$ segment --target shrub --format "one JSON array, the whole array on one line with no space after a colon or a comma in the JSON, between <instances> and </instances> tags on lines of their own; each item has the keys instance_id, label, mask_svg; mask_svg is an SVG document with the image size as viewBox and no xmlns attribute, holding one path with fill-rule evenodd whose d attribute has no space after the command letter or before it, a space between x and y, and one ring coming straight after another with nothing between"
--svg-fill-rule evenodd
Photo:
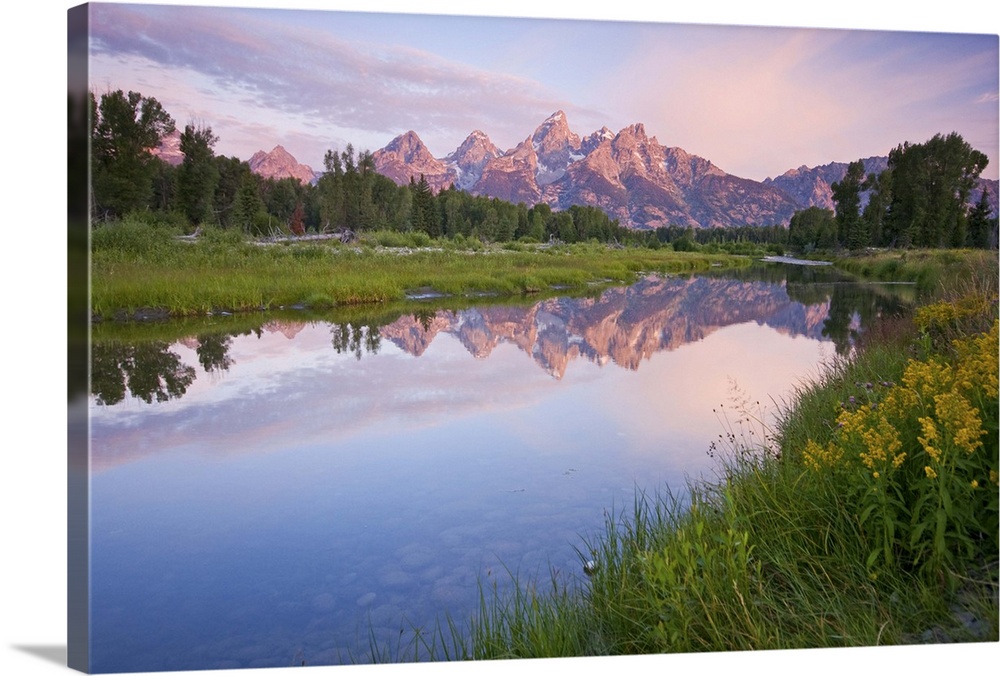
<instances>
[{"instance_id":1,"label":"shrub","mask_svg":"<svg viewBox=\"0 0 1000 676\"><path fill-rule=\"evenodd\" d=\"M204 241L211 244L224 245L231 245L240 244L246 241L246 236L242 231L236 228L222 228L214 226L205 226L202 231L202 237Z\"/></svg>"},{"instance_id":2,"label":"shrub","mask_svg":"<svg viewBox=\"0 0 1000 676\"><path fill-rule=\"evenodd\" d=\"M681 252L689 252L697 250L699 247L697 243L689 236L686 235L672 242L672 247L674 251Z\"/></svg>"},{"instance_id":3,"label":"shrub","mask_svg":"<svg viewBox=\"0 0 1000 676\"><path fill-rule=\"evenodd\" d=\"M390 248L420 248L429 246L432 242L432 238L427 233L420 231L401 232L399 231L388 231L384 230L375 232L371 235L379 246Z\"/></svg>"},{"instance_id":4,"label":"shrub","mask_svg":"<svg viewBox=\"0 0 1000 676\"><path fill-rule=\"evenodd\" d=\"M135 215L130 215L119 221L114 221L99 225L92 230L91 243L93 252L112 251L131 256L143 257L171 245L178 231L170 227L154 225Z\"/></svg>"}]
</instances>

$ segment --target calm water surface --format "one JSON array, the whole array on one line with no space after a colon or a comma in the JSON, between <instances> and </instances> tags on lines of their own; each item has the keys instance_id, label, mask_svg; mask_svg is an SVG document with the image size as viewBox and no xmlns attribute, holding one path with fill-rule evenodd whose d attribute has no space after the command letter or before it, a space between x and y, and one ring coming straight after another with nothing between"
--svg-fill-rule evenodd
<instances>
[{"instance_id":1,"label":"calm water surface","mask_svg":"<svg viewBox=\"0 0 1000 676\"><path fill-rule=\"evenodd\" d=\"M714 409L759 401L769 411L849 344L872 315L897 311L900 303L879 290L832 282L831 271L793 271L793 280L781 268L741 277L654 278L592 298L553 298L532 304L490 305L449 310L423 304L398 317L346 321L265 317L250 328L218 318L195 325L141 327L148 336L101 326L94 343L91 405L92 653L94 671L143 671L329 664L368 660L370 634L383 646L407 645L416 627L428 627L447 614L463 625L478 605L478 582L518 576L582 576L580 550L602 531L606 511L630 506L636 492L682 487L688 478L711 477L715 462L706 451L724 427Z\"/></svg>"}]
</instances>

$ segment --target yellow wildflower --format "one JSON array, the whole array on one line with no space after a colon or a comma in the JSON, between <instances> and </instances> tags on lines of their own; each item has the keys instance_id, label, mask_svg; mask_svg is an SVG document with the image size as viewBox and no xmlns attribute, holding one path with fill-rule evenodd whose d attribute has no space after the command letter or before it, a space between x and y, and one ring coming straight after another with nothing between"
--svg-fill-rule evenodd
<instances>
[{"instance_id":1,"label":"yellow wildflower","mask_svg":"<svg viewBox=\"0 0 1000 676\"><path fill-rule=\"evenodd\" d=\"M950 390L954 381L954 374L952 368L948 365L932 359L928 361L911 361L905 369L902 380L906 388L912 392L907 403L924 409L929 407L936 393Z\"/></svg>"},{"instance_id":2,"label":"yellow wildflower","mask_svg":"<svg viewBox=\"0 0 1000 676\"><path fill-rule=\"evenodd\" d=\"M1000 387L1000 359L998 359L998 341L1000 341L1000 322L995 321L991 330L987 333L964 340L956 340L954 344L958 358L956 375L963 390L971 394L971 391L978 390L990 398L996 398Z\"/></svg>"},{"instance_id":3,"label":"yellow wildflower","mask_svg":"<svg viewBox=\"0 0 1000 676\"><path fill-rule=\"evenodd\" d=\"M970 454L982 445L981 437L984 433L977 409L964 397L954 392L948 392L935 397L935 409L938 419L950 435L952 444L956 447Z\"/></svg>"},{"instance_id":4,"label":"yellow wildflower","mask_svg":"<svg viewBox=\"0 0 1000 676\"><path fill-rule=\"evenodd\" d=\"M918 440L928 455L936 462L940 462L941 450L934 446L934 442L940 439L935 421L929 417L922 417L918 419L924 436L918 436Z\"/></svg>"},{"instance_id":5,"label":"yellow wildflower","mask_svg":"<svg viewBox=\"0 0 1000 676\"><path fill-rule=\"evenodd\" d=\"M837 466L841 461L843 454L843 449L831 442L824 447L810 439L807 441L806 446L803 451L803 462L809 469L818 472L826 468L832 468Z\"/></svg>"},{"instance_id":6,"label":"yellow wildflower","mask_svg":"<svg viewBox=\"0 0 1000 676\"><path fill-rule=\"evenodd\" d=\"M926 475L930 479L934 480L938 476L935 470L929 466L925 466L924 470Z\"/></svg>"},{"instance_id":7,"label":"yellow wildflower","mask_svg":"<svg viewBox=\"0 0 1000 676\"><path fill-rule=\"evenodd\" d=\"M867 421L866 425L858 430L866 450L859 455L864 465L871 469L886 462L891 461L896 466L901 463L901 459L897 462L896 454L902 446L898 431L884 416L879 416L875 421Z\"/></svg>"},{"instance_id":8,"label":"yellow wildflower","mask_svg":"<svg viewBox=\"0 0 1000 676\"><path fill-rule=\"evenodd\" d=\"M942 329L954 325L957 320L987 313L992 300L985 295L973 294L954 301L942 301L919 308L915 313L915 321L918 327L924 331L935 328Z\"/></svg>"}]
</instances>

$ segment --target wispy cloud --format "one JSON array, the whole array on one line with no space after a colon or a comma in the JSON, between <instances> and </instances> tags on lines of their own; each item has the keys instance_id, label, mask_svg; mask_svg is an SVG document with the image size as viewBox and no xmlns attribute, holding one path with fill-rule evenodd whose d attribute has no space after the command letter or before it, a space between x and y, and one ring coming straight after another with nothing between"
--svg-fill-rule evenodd
<instances>
[{"instance_id":1,"label":"wispy cloud","mask_svg":"<svg viewBox=\"0 0 1000 676\"><path fill-rule=\"evenodd\" d=\"M626 78L609 79L603 86L614 91L618 107L641 113L650 131L661 135L660 140L708 158L728 171L757 179L778 174L798 163L813 165L885 153L903 140L918 142L966 124L960 133L973 134L970 91L980 91L996 72L997 44L958 36L912 35L881 31L853 31L782 28L748 30L736 27L678 27L671 40L653 35L622 68L657 80L657 87L636 87ZM989 125L989 121L974 120L976 125Z\"/></svg>"},{"instance_id":2,"label":"wispy cloud","mask_svg":"<svg viewBox=\"0 0 1000 676\"><path fill-rule=\"evenodd\" d=\"M997 112L983 105L997 102L997 36L783 28L465 18L359 15L314 13L307 22L294 12L164 6L93 5L92 71L101 86L137 86L160 99L176 117L204 120L219 134L221 152L243 156L280 142L301 160L317 166L325 149L348 143L374 150L408 129L416 131L438 158L455 149L472 129L481 129L505 149L524 139L550 112L565 110L575 131L584 135L606 124L615 131L639 121L664 144L679 146L739 175L762 180L796 166L882 154L903 141L921 142L936 133L955 131L983 146L996 165Z\"/></svg>"},{"instance_id":3,"label":"wispy cloud","mask_svg":"<svg viewBox=\"0 0 1000 676\"><path fill-rule=\"evenodd\" d=\"M149 7L97 5L94 10L92 52L96 57L141 59L168 79L172 70L198 74L211 91L184 92L185 99L228 99L243 102L242 111L251 117L263 110L282 113L317 128L380 134L388 138L411 129L418 130L428 143L447 134L452 150L462 139L454 139L454 130L462 126L468 134L475 127L508 131L513 120L520 120L524 110L555 109L561 103L548 100L540 84L524 78L467 67L412 47L350 41L321 31L288 26L239 11L189 7Z\"/></svg>"}]
</instances>

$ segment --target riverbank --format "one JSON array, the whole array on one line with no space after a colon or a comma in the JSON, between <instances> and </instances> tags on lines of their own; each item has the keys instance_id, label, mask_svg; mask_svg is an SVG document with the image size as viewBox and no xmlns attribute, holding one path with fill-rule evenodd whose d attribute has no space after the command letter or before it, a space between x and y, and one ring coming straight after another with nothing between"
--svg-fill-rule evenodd
<instances>
[{"instance_id":1,"label":"riverbank","mask_svg":"<svg viewBox=\"0 0 1000 676\"><path fill-rule=\"evenodd\" d=\"M770 428L756 405L717 412L723 429L712 449L720 463L718 483L690 486L686 494L638 496L630 513L608 515L605 533L581 547L581 569L588 577L514 580L514 592L484 587L482 606L457 654L463 659L481 659L894 645L998 640L998 375L997 266L995 255L966 261L969 277L948 277L911 317L887 317L860 341L852 357L831 364L819 382L801 389Z\"/></svg>"},{"instance_id":2,"label":"riverbank","mask_svg":"<svg viewBox=\"0 0 1000 676\"><path fill-rule=\"evenodd\" d=\"M922 294L932 294L944 288L954 289L963 285L982 284L981 277L994 275L997 256L997 251L976 249L924 249L874 250L841 256L832 261L838 269L861 278L873 280L914 283Z\"/></svg>"},{"instance_id":3,"label":"riverbank","mask_svg":"<svg viewBox=\"0 0 1000 676\"><path fill-rule=\"evenodd\" d=\"M404 300L415 292L452 296L515 296L555 289L581 289L610 284L631 283L644 273L676 274L726 267L747 267L753 260L742 256L677 252L666 249L624 248L596 244L544 245L520 243L487 246L476 240L429 240L418 247L397 233L368 233L348 246L336 240L307 240L261 244L234 232L208 230L196 240L179 240L169 230L126 221L94 229L92 240L91 307L95 318L162 317L265 310L296 306L316 309Z\"/></svg>"}]
</instances>

